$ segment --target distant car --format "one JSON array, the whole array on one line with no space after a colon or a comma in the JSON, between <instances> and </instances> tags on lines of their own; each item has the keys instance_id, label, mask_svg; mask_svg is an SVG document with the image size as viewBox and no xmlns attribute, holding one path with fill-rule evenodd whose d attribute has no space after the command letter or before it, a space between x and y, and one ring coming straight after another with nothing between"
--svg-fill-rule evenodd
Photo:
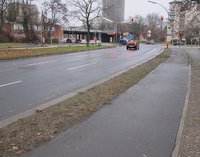
<instances>
[{"instance_id":1,"label":"distant car","mask_svg":"<svg viewBox=\"0 0 200 157\"><path fill-rule=\"evenodd\" d=\"M173 43L174 47L176 45L182 45L183 47L184 43L182 42L175 42Z\"/></svg>"},{"instance_id":2,"label":"distant car","mask_svg":"<svg viewBox=\"0 0 200 157\"><path fill-rule=\"evenodd\" d=\"M78 39L77 38L75 42L77 43L81 43L81 40Z\"/></svg>"},{"instance_id":3,"label":"distant car","mask_svg":"<svg viewBox=\"0 0 200 157\"><path fill-rule=\"evenodd\" d=\"M127 42L127 47L126 45L127 49L127 50L133 48L135 48L137 51L139 48L139 42L136 40L131 40Z\"/></svg>"},{"instance_id":4,"label":"distant car","mask_svg":"<svg viewBox=\"0 0 200 157\"><path fill-rule=\"evenodd\" d=\"M96 45L101 46L101 42L102 41L98 40L96 41Z\"/></svg>"},{"instance_id":5,"label":"distant car","mask_svg":"<svg viewBox=\"0 0 200 157\"><path fill-rule=\"evenodd\" d=\"M127 45L127 41L129 40L124 39L120 39L119 44L120 46L125 45Z\"/></svg>"},{"instance_id":6,"label":"distant car","mask_svg":"<svg viewBox=\"0 0 200 157\"><path fill-rule=\"evenodd\" d=\"M89 44L90 42L90 45L94 45L95 43L95 41L94 40L90 40Z\"/></svg>"},{"instance_id":7,"label":"distant car","mask_svg":"<svg viewBox=\"0 0 200 157\"><path fill-rule=\"evenodd\" d=\"M81 40L80 43L81 45L86 44L87 44L87 41L85 40Z\"/></svg>"},{"instance_id":8,"label":"distant car","mask_svg":"<svg viewBox=\"0 0 200 157\"><path fill-rule=\"evenodd\" d=\"M146 44L150 44L154 45L154 41L152 40L150 40L146 42Z\"/></svg>"}]
</instances>

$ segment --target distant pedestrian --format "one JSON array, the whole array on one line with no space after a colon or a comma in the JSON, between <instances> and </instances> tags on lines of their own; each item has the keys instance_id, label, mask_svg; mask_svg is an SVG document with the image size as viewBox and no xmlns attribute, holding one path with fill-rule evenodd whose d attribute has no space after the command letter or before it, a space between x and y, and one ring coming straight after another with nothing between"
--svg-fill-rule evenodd
<instances>
[{"instance_id":1,"label":"distant pedestrian","mask_svg":"<svg viewBox=\"0 0 200 157\"><path fill-rule=\"evenodd\" d=\"M32 39L31 38L29 40L31 46L32 42Z\"/></svg>"}]
</instances>

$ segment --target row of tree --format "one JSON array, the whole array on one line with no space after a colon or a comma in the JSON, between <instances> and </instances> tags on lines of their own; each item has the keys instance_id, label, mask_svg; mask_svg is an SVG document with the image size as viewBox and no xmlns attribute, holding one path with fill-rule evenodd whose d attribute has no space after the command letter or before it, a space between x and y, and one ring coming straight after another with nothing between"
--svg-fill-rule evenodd
<instances>
[{"instance_id":1,"label":"row of tree","mask_svg":"<svg viewBox=\"0 0 200 157\"><path fill-rule=\"evenodd\" d=\"M98 17L102 17L103 10L108 9L116 6L110 6L107 8L103 7L102 0L72 0L74 1L68 0L63 1L61 0L49 0L42 3L42 12L43 10L42 16L35 6L31 5L31 1L35 0L1 0L0 7L0 36L1 40L5 35L3 31L3 25L5 21L13 23L22 23L24 30L27 34L28 39L29 36L34 37L34 32L33 25L40 25L41 20L43 24L44 30L49 31L49 38L50 36L50 32L52 28L56 25L65 25L69 20L77 19L85 23L88 33L88 35L92 26L91 25L91 21ZM145 18L139 15L134 16L134 21L132 21L130 16L130 23L117 23L117 25L108 23L103 23L95 29L105 30L106 29L112 29L117 27L118 32L122 33L125 32L129 32L133 33L137 37L139 37L139 34L146 34L147 30L151 30L152 39L163 40L165 34L165 30L166 24L163 24L160 18L160 14L154 13L152 14L148 14ZM182 5L181 9L187 8L188 6L193 4L194 2L199 4L200 0L190 1L192 0L182 0ZM89 35L87 40L89 41Z\"/></svg>"}]
</instances>

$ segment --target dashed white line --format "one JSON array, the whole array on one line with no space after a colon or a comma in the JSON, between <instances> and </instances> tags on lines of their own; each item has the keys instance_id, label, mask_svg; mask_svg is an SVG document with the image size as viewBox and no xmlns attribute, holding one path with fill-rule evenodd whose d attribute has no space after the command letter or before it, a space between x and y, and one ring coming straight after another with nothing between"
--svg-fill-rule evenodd
<instances>
[{"instance_id":1,"label":"dashed white line","mask_svg":"<svg viewBox=\"0 0 200 157\"><path fill-rule=\"evenodd\" d=\"M85 67L90 65L97 64L97 62L93 62L95 63L91 63L79 66L67 69L69 70L73 70L79 68Z\"/></svg>"},{"instance_id":2,"label":"dashed white line","mask_svg":"<svg viewBox=\"0 0 200 157\"><path fill-rule=\"evenodd\" d=\"M19 81L13 82L1 85L0 86L1 87L2 87L15 84L23 82L21 80Z\"/></svg>"},{"instance_id":3,"label":"dashed white line","mask_svg":"<svg viewBox=\"0 0 200 157\"><path fill-rule=\"evenodd\" d=\"M26 66L38 65L43 64L50 63L58 61L59 60L54 60L50 61L42 62L29 64Z\"/></svg>"},{"instance_id":4,"label":"dashed white line","mask_svg":"<svg viewBox=\"0 0 200 157\"><path fill-rule=\"evenodd\" d=\"M145 54L149 54L155 50L156 48L153 49L153 50Z\"/></svg>"}]
</instances>

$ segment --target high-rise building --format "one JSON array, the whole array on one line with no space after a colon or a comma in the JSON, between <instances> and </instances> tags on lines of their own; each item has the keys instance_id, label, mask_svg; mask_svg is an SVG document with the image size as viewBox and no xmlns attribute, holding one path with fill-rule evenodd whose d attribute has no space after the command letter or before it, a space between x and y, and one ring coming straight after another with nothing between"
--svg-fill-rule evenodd
<instances>
[{"instance_id":1,"label":"high-rise building","mask_svg":"<svg viewBox=\"0 0 200 157\"><path fill-rule=\"evenodd\" d=\"M103 15L107 18L113 21L114 22L119 22L124 21L125 4L125 0L103 0Z\"/></svg>"},{"instance_id":2,"label":"high-rise building","mask_svg":"<svg viewBox=\"0 0 200 157\"><path fill-rule=\"evenodd\" d=\"M189 25L191 25L194 20L198 18L198 22L200 18L200 8L199 4L195 3L190 3L187 6L183 4L183 1L175 1L175 0L169 3L170 5L169 19L170 23L169 23L173 28L173 35L177 37L180 31L186 30L184 29Z\"/></svg>"}]
</instances>

